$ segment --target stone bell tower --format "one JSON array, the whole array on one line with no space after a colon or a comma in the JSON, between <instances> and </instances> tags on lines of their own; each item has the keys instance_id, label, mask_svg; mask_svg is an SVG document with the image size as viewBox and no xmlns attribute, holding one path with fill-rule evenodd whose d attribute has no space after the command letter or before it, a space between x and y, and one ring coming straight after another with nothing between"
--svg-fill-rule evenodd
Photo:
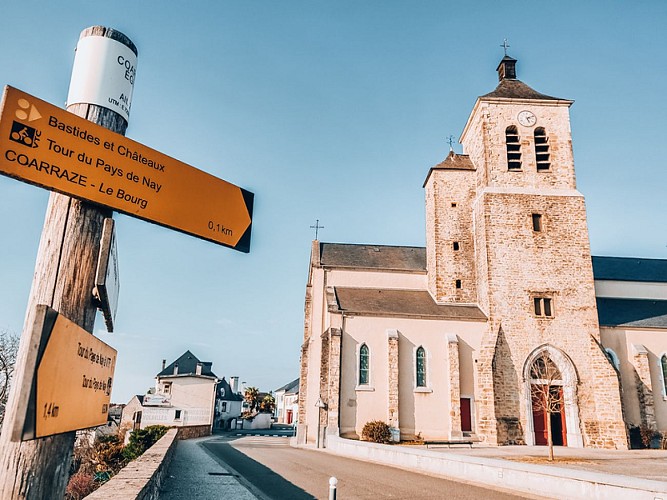
<instances>
[{"instance_id":1,"label":"stone bell tower","mask_svg":"<svg viewBox=\"0 0 667 500\"><path fill-rule=\"evenodd\" d=\"M563 392L563 408L558 430L563 445L628 448L616 373L601 350L584 197L576 189L569 111L573 101L541 94L516 78L516 60L506 55L497 67L499 82L495 90L477 99L460 139L465 155L450 154L446 160L432 169L426 182L427 212L427 259L430 292L438 302L476 302L488 317L488 326L477 361L477 434L490 444L539 444L539 420L532 407L531 365L539 353L547 352L559 371L556 389Z\"/></svg>"}]
</instances>

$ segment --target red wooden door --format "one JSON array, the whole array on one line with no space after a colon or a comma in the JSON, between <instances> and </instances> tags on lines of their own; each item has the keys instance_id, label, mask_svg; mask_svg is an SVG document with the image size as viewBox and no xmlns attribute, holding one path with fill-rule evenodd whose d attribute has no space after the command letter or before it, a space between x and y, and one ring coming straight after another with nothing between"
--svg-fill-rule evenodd
<instances>
[{"instance_id":1,"label":"red wooden door","mask_svg":"<svg viewBox=\"0 0 667 500\"><path fill-rule=\"evenodd\" d=\"M471 398L460 398L461 420L461 430L464 432L472 432L471 406Z\"/></svg>"},{"instance_id":2,"label":"red wooden door","mask_svg":"<svg viewBox=\"0 0 667 500\"><path fill-rule=\"evenodd\" d=\"M550 386L549 390L551 394L551 398L557 399L559 404L552 404L558 411L551 413L551 419L552 441L555 446L567 446L567 436L563 391L562 386ZM543 409L545 406L544 402L539 402L539 398L546 399L546 385L543 389L537 390L537 385L531 385L531 396L533 403L533 423L535 435L535 445L548 445L547 414Z\"/></svg>"},{"instance_id":3,"label":"red wooden door","mask_svg":"<svg viewBox=\"0 0 667 500\"><path fill-rule=\"evenodd\" d=\"M547 416L543 409L543 403L539 400L544 397L541 391L537 390L537 386L531 384L531 395L533 410L533 425L535 437L535 445L548 445L547 426Z\"/></svg>"}]
</instances>

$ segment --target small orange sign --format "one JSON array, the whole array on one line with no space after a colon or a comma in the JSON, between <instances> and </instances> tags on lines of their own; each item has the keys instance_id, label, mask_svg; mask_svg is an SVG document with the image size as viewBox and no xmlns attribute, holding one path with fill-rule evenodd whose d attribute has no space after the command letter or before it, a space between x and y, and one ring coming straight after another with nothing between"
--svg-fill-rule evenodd
<instances>
[{"instance_id":1,"label":"small orange sign","mask_svg":"<svg viewBox=\"0 0 667 500\"><path fill-rule=\"evenodd\" d=\"M132 216L152 222L247 253L250 245L253 193L211 175L21 91L6 86L0 110L0 173L32 184L95 203Z\"/></svg>"},{"instance_id":2,"label":"small orange sign","mask_svg":"<svg viewBox=\"0 0 667 500\"><path fill-rule=\"evenodd\" d=\"M38 365L36 377L35 421L34 434L36 438L103 425L107 422L117 351L60 314L58 314L52 329L44 352Z\"/></svg>"}]
</instances>

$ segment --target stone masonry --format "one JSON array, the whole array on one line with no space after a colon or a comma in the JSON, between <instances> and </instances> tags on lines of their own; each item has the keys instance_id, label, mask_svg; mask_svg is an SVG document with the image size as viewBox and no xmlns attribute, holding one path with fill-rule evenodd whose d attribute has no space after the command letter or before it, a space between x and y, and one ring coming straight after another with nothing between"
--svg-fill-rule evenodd
<instances>
[{"instance_id":1,"label":"stone masonry","mask_svg":"<svg viewBox=\"0 0 667 500\"><path fill-rule=\"evenodd\" d=\"M637 390L638 395L641 420L642 424L647 428L653 430L657 429L654 404L653 391L650 370L650 364L647 349L642 345L632 344L632 350L633 354L632 363L635 369Z\"/></svg>"},{"instance_id":2,"label":"stone masonry","mask_svg":"<svg viewBox=\"0 0 667 500\"><path fill-rule=\"evenodd\" d=\"M449 424L450 432L449 438L454 439L461 438L463 435L461 428L461 407L460 400L461 396L460 387L459 354L459 347L457 335L450 334L447 338L447 352L449 375Z\"/></svg>"},{"instance_id":3,"label":"stone masonry","mask_svg":"<svg viewBox=\"0 0 667 500\"><path fill-rule=\"evenodd\" d=\"M399 335L397 330L387 330L388 364L388 396L387 407L388 411L387 416L387 420L390 427L399 429Z\"/></svg>"},{"instance_id":4,"label":"stone masonry","mask_svg":"<svg viewBox=\"0 0 667 500\"><path fill-rule=\"evenodd\" d=\"M572 102L539 94L517 80L505 80L502 76L495 92L478 99L461 138L466 155L453 155L432 169L426 182L427 243L429 288L437 301L478 303L488 316L489 330L483 341L478 364L478 431L489 444L520 442L525 429L532 428L529 386L523 382L524 365L530 354L544 344L554 345L572 361L580 378L575 401L565 402L578 407L567 424L580 426L586 446L627 448L627 440L622 416L618 381L604 354L591 345L591 338L600 341L584 199L576 189L568 109ZM546 134L550 168L538 170L534 134L537 126ZM508 129L519 136L521 159L520 168L509 169L506 136ZM549 302L549 314L538 314L535 300ZM516 117L521 113L532 113L533 123L520 123ZM506 58L500 63L512 65L513 75L513 60Z\"/></svg>"}]
</instances>

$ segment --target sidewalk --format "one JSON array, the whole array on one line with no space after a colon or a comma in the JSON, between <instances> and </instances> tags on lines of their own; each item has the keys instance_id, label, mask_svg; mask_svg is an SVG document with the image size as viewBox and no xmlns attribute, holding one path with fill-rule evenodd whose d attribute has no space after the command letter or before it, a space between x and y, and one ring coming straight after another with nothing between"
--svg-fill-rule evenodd
<instances>
[{"instance_id":1,"label":"sidewalk","mask_svg":"<svg viewBox=\"0 0 667 500\"><path fill-rule=\"evenodd\" d=\"M255 500L261 498L250 492L251 485L244 485L244 480L222 465L207 453L199 443L214 437L206 437L195 439L177 441L173 458L159 496L160 500L176 500L200 498L205 499L225 498L237 500Z\"/></svg>"},{"instance_id":2,"label":"sidewalk","mask_svg":"<svg viewBox=\"0 0 667 500\"><path fill-rule=\"evenodd\" d=\"M489 447L469 448L438 448L431 446L428 451L453 453L457 454L506 460L512 463L528 463L546 466L626 476L657 481L667 481L667 450L629 450L625 451L615 450L554 447L555 462L549 463L546 459L549 450L544 446L505 446L494 448Z\"/></svg>"},{"instance_id":3,"label":"sidewalk","mask_svg":"<svg viewBox=\"0 0 667 500\"><path fill-rule=\"evenodd\" d=\"M547 447L514 446L459 448L438 447L417 445L381 445L364 441L350 440L328 435L327 446L323 451L363 460L367 460L488 486L551 498L566 499L585 499L598 498L624 500L628 499L667 500L667 450L632 450L628 451L558 447L554 449L556 461L550 462L546 461Z\"/></svg>"}]
</instances>

